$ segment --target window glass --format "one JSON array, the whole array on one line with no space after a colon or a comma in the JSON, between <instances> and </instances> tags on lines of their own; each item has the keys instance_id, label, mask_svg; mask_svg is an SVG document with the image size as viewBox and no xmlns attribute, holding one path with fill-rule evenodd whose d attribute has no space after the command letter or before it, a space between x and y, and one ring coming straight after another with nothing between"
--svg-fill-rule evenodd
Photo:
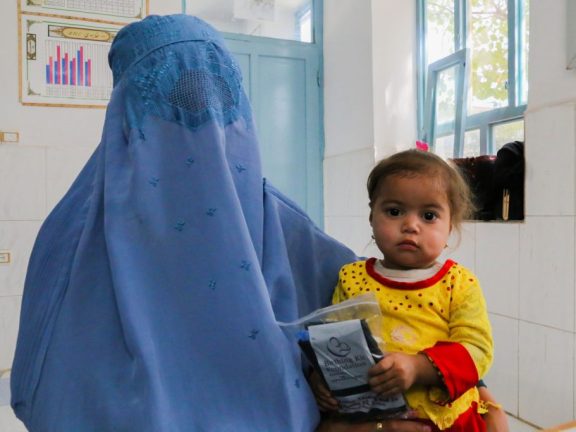
<instances>
[{"instance_id":1,"label":"window glass","mask_svg":"<svg viewBox=\"0 0 576 432\"><path fill-rule=\"evenodd\" d=\"M197 16L208 22L220 31L225 32L299 41L304 42L313 42L313 23L312 6L313 0L231 0L227 1L203 0L186 0L186 13Z\"/></svg>"},{"instance_id":2,"label":"window glass","mask_svg":"<svg viewBox=\"0 0 576 432\"><path fill-rule=\"evenodd\" d=\"M456 106L456 67L451 67L439 72L437 77L435 106L436 120L436 125L450 122L454 122L455 118Z\"/></svg>"},{"instance_id":3,"label":"window glass","mask_svg":"<svg viewBox=\"0 0 576 432\"><path fill-rule=\"evenodd\" d=\"M469 18L468 45L471 49L471 65L470 86L468 98L468 116L502 107L508 105L508 21L507 0L469 0Z\"/></svg>"},{"instance_id":4,"label":"window glass","mask_svg":"<svg viewBox=\"0 0 576 432\"><path fill-rule=\"evenodd\" d=\"M299 36L300 41L309 43L313 42L313 31L312 12L311 3L306 7L304 8L297 18L297 25Z\"/></svg>"},{"instance_id":5,"label":"window glass","mask_svg":"<svg viewBox=\"0 0 576 432\"><path fill-rule=\"evenodd\" d=\"M434 153L445 159L453 158L454 150L454 135L447 135L449 136L436 137L434 144Z\"/></svg>"},{"instance_id":6,"label":"window glass","mask_svg":"<svg viewBox=\"0 0 576 432\"><path fill-rule=\"evenodd\" d=\"M466 132L464 139L464 144L463 157L475 157L481 155L480 146L480 129L475 129Z\"/></svg>"},{"instance_id":7,"label":"window glass","mask_svg":"<svg viewBox=\"0 0 576 432\"><path fill-rule=\"evenodd\" d=\"M432 63L455 52L455 48L454 11L454 0L436 0L426 2L426 22L427 26L426 33L426 47L428 64Z\"/></svg>"},{"instance_id":8,"label":"window glass","mask_svg":"<svg viewBox=\"0 0 576 432\"><path fill-rule=\"evenodd\" d=\"M514 141L524 141L524 122L525 121L521 120L516 121L498 124L493 126L493 139L494 155L505 144Z\"/></svg>"}]
</instances>

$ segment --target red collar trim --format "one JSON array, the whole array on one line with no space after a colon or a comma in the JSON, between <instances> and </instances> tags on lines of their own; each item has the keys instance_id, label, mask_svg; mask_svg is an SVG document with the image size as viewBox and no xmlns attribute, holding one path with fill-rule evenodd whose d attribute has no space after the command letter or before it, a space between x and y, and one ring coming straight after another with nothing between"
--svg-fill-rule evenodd
<instances>
[{"instance_id":1,"label":"red collar trim","mask_svg":"<svg viewBox=\"0 0 576 432\"><path fill-rule=\"evenodd\" d=\"M446 274L450 270L452 266L456 264L453 260L447 260L438 272L430 278L415 282L401 282L389 279L384 277L375 270L374 265L376 261L376 258L369 258L366 262L366 270L369 275L378 282L383 284L388 287L400 289L412 290L430 287L440 281Z\"/></svg>"}]
</instances>

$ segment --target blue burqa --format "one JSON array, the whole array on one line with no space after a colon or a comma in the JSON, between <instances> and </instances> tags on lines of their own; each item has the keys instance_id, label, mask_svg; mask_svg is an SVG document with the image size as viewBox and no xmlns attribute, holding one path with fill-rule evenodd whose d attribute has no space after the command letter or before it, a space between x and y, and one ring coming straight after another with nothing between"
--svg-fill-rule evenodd
<instances>
[{"instance_id":1,"label":"blue burqa","mask_svg":"<svg viewBox=\"0 0 576 432\"><path fill-rule=\"evenodd\" d=\"M319 421L318 412L302 371L301 358L296 346L281 331L276 321L290 321L328 303L341 265L356 258L351 251L320 231L298 207L263 181L258 146L249 104L241 86L239 69L219 36L208 24L187 15L152 16L120 30L108 55L114 76L114 89L107 111L101 142L69 190L43 224L32 253L25 284L18 341L12 373L12 406L17 415L32 432L71 432L312 431Z\"/></svg>"}]
</instances>

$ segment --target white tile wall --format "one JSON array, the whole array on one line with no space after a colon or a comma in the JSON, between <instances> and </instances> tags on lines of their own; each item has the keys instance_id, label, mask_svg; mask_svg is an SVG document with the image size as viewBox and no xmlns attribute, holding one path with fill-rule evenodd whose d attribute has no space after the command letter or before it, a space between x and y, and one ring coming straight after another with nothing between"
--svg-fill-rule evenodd
<instances>
[{"instance_id":1,"label":"white tile wall","mask_svg":"<svg viewBox=\"0 0 576 432\"><path fill-rule=\"evenodd\" d=\"M477 259L476 272L484 292L489 311L506 316L515 318L519 318L519 239L520 223L477 223L476 228L476 253Z\"/></svg>"},{"instance_id":2,"label":"white tile wall","mask_svg":"<svg viewBox=\"0 0 576 432\"><path fill-rule=\"evenodd\" d=\"M574 104L564 104L527 113L525 118L527 142L526 147L526 214L538 216L563 215L575 215L575 151L576 133Z\"/></svg>"},{"instance_id":3,"label":"white tile wall","mask_svg":"<svg viewBox=\"0 0 576 432\"><path fill-rule=\"evenodd\" d=\"M528 100L530 106L548 105L569 99L576 100L576 87L574 83L576 77L573 70L567 70L566 66L567 60L566 46L567 2L573 2L573 0L530 0L530 44L529 67L529 95Z\"/></svg>"},{"instance_id":4,"label":"white tile wall","mask_svg":"<svg viewBox=\"0 0 576 432\"><path fill-rule=\"evenodd\" d=\"M13 117L19 112L16 126L20 133L20 141L18 145L25 147L35 146L52 147L67 147L74 148L80 146L89 146L94 147L100 142L105 115L105 108L89 109L67 108L61 107L57 109L35 107L31 109L26 107L9 105L15 112L8 112L9 117ZM82 125L78 127L65 127L69 125L75 126Z\"/></svg>"},{"instance_id":5,"label":"white tile wall","mask_svg":"<svg viewBox=\"0 0 576 432\"><path fill-rule=\"evenodd\" d=\"M372 70L372 29L371 2L360 2L356 0L340 0L336 2L326 2L324 9L324 88L325 136L330 145L325 147L325 155L328 157L374 146L374 117L373 100L374 94L371 76ZM343 55L347 58L345 62L340 61ZM351 7L354 13L350 13Z\"/></svg>"},{"instance_id":6,"label":"white tile wall","mask_svg":"<svg viewBox=\"0 0 576 432\"><path fill-rule=\"evenodd\" d=\"M570 421L574 418L574 334L572 333L520 321L519 334L519 416L532 423L542 426L554 425Z\"/></svg>"},{"instance_id":7,"label":"white tile wall","mask_svg":"<svg viewBox=\"0 0 576 432\"><path fill-rule=\"evenodd\" d=\"M490 370L486 376L485 381L495 397L507 412L517 416L518 414L518 396L519 378L518 374L519 360L519 324L518 320L493 314L489 314L492 327L494 342L494 362Z\"/></svg>"},{"instance_id":8,"label":"white tile wall","mask_svg":"<svg viewBox=\"0 0 576 432\"><path fill-rule=\"evenodd\" d=\"M520 226L520 239L519 266L520 274L519 305L520 319L568 331L574 331L574 217L527 217L525 224Z\"/></svg>"},{"instance_id":9,"label":"white tile wall","mask_svg":"<svg viewBox=\"0 0 576 432\"><path fill-rule=\"evenodd\" d=\"M178 13L182 11L182 0L150 0L150 13L153 14L160 14L158 15ZM189 0L185 3L191 3ZM188 6L188 11L190 10L190 6Z\"/></svg>"},{"instance_id":10,"label":"white tile wall","mask_svg":"<svg viewBox=\"0 0 576 432\"><path fill-rule=\"evenodd\" d=\"M17 334L19 319L21 296L9 296L7 297L0 297L0 370L8 369L11 368L16 344Z\"/></svg>"},{"instance_id":11,"label":"white tile wall","mask_svg":"<svg viewBox=\"0 0 576 432\"><path fill-rule=\"evenodd\" d=\"M5 144L0 146L0 171L2 178L0 183L2 187L0 195L0 220L42 220L45 216L46 191L45 182L45 161L46 155L44 147L29 147Z\"/></svg>"},{"instance_id":12,"label":"white tile wall","mask_svg":"<svg viewBox=\"0 0 576 432\"><path fill-rule=\"evenodd\" d=\"M26 432L25 426L17 419L13 413L12 409L8 406L0 406L0 432Z\"/></svg>"},{"instance_id":13,"label":"white tile wall","mask_svg":"<svg viewBox=\"0 0 576 432\"><path fill-rule=\"evenodd\" d=\"M475 272L476 262L475 242L476 242L476 223L464 223L460 233L453 231L448 241L448 246L439 260L452 259L466 267L473 272Z\"/></svg>"},{"instance_id":14,"label":"white tile wall","mask_svg":"<svg viewBox=\"0 0 576 432\"><path fill-rule=\"evenodd\" d=\"M373 80L374 130L374 143L378 160L397 151L414 147L418 127L416 123L417 99L415 81L406 77L416 77L416 63L410 51L417 45L417 20L413 18L416 14L416 1L371 1L373 18L372 23L372 48L374 55L372 61L372 74L377 78Z\"/></svg>"},{"instance_id":15,"label":"white tile wall","mask_svg":"<svg viewBox=\"0 0 576 432\"><path fill-rule=\"evenodd\" d=\"M371 170L375 164L373 148L369 148L337 156L333 156L324 160L324 185L331 185L325 189L324 198L325 216L331 216L335 215L342 216L366 216L366 223L368 223L369 208L368 205L369 201L366 186L367 178Z\"/></svg>"},{"instance_id":16,"label":"white tile wall","mask_svg":"<svg viewBox=\"0 0 576 432\"><path fill-rule=\"evenodd\" d=\"M352 249L359 257L381 257L381 254L371 238L372 232L368 220L368 214L364 217L356 217L352 216L346 217L325 217L325 231Z\"/></svg>"},{"instance_id":17,"label":"white tile wall","mask_svg":"<svg viewBox=\"0 0 576 432\"><path fill-rule=\"evenodd\" d=\"M0 221L0 250L8 251L10 254L10 263L4 264L0 264L0 297L7 296L21 295L23 289L26 271L29 258L36 236L42 222L32 221Z\"/></svg>"},{"instance_id":18,"label":"white tile wall","mask_svg":"<svg viewBox=\"0 0 576 432\"><path fill-rule=\"evenodd\" d=\"M538 430L540 430L514 417L510 416L508 416L509 428L510 432L533 432Z\"/></svg>"},{"instance_id":19,"label":"white tile wall","mask_svg":"<svg viewBox=\"0 0 576 432\"><path fill-rule=\"evenodd\" d=\"M83 146L72 147L68 146L66 147L51 147L47 149L47 171L46 175L47 199L47 214L53 208L66 192L91 155L95 147Z\"/></svg>"},{"instance_id":20,"label":"white tile wall","mask_svg":"<svg viewBox=\"0 0 576 432\"><path fill-rule=\"evenodd\" d=\"M4 370L0 370L0 407L2 406L9 405L10 401L10 371Z\"/></svg>"}]
</instances>

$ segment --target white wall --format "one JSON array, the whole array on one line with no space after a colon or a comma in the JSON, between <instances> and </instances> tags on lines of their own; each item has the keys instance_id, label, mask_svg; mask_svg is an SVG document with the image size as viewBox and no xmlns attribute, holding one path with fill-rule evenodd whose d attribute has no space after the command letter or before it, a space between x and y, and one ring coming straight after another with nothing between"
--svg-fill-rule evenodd
<instances>
[{"instance_id":1,"label":"white wall","mask_svg":"<svg viewBox=\"0 0 576 432\"><path fill-rule=\"evenodd\" d=\"M476 272L483 285L494 330L496 361L486 380L507 412L539 426L550 426L572 420L576 413L575 340L576 336L575 293L576 151L576 71L565 70L565 24L566 0L530 0L530 25L529 103L526 115L527 199L525 223L467 223L460 247L449 254ZM364 182L374 161L394 151L413 146L416 133L414 60L415 56L414 28L416 21L414 2L400 2L392 0L374 0L363 2L361 7L355 0L330 0L325 3L326 127L325 193L327 231L349 244L360 254L378 253L372 248L364 248L369 239L367 201ZM339 104L331 105L338 97Z\"/></svg>"},{"instance_id":2,"label":"white wall","mask_svg":"<svg viewBox=\"0 0 576 432\"><path fill-rule=\"evenodd\" d=\"M377 253L370 241L371 232L368 222L368 203L365 190L366 176L376 160L395 151L413 146L416 139L416 116L415 59L416 35L415 2L387 0L331 0L324 2L325 124L324 198L325 210L325 227L328 232L351 247L360 255L371 255Z\"/></svg>"},{"instance_id":3,"label":"white wall","mask_svg":"<svg viewBox=\"0 0 576 432\"><path fill-rule=\"evenodd\" d=\"M368 254L370 249L366 249L370 239L367 221L368 215L366 201L362 192L365 180L362 176L353 174L367 172L374 163L374 151L375 133L374 129L375 109L373 98L372 66L373 62L372 14L370 1L340 0L324 2L324 27L325 129L324 193L325 229L360 253Z\"/></svg>"}]
</instances>

